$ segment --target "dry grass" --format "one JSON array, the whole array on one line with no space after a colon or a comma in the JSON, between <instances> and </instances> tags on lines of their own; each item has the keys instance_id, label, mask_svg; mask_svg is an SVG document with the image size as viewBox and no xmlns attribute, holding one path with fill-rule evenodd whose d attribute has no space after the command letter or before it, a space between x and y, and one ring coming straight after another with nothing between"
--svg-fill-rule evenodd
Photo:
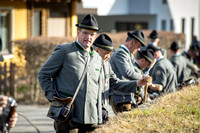
<instances>
[{"instance_id":1,"label":"dry grass","mask_svg":"<svg viewBox=\"0 0 200 133\"><path fill-rule=\"evenodd\" d=\"M94 132L103 133L122 133L145 132L182 132L186 133L188 132L192 132L199 133L200 131L200 86L192 86L194 87L189 87L175 93L164 96L158 101L147 109L135 109L129 112L125 113L121 113L119 114L115 117L110 119L110 121L99 129Z\"/></svg>"}]
</instances>

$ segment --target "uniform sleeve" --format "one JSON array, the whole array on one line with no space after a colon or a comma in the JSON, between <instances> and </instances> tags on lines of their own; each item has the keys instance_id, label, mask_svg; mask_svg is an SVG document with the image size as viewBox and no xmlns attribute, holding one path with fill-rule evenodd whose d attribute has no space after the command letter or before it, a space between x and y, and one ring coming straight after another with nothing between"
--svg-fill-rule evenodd
<instances>
[{"instance_id":1,"label":"uniform sleeve","mask_svg":"<svg viewBox=\"0 0 200 133\"><path fill-rule=\"evenodd\" d=\"M175 72L178 72L178 63L177 65L176 60L172 59L170 61L172 64L174 68Z\"/></svg>"},{"instance_id":2,"label":"uniform sleeve","mask_svg":"<svg viewBox=\"0 0 200 133\"><path fill-rule=\"evenodd\" d=\"M162 68L163 67L158 66L157 67L153 69L156 70L152 72L155 72L152 74L154 74L152 83L155 84L159 84L163 86L163 87L165 87L167 80L166 77L167 79L166 74L167 76L166 72L167 71ZM163 93L165 88L163 90L163 92L162 90Z\"/></svg>"},{"instance_id":3,"label":"uniform sleeve","mask_svg":"<svg viewBox=\"0 0 200 133\"><path fill-rule=\"evenodd\" d=\"M53 79L56 75L56 74L60 69L62 66L64 58L64 49L60 46L62 45L58 45L55 49L53 53L50 57L41 68L38 74L38 79L41 87L45 93L46 98L51 101L52 100L54 95L56 95L56 90L54 90L53 85Z\"/></svg>"},{"instance_id":4,"label":"uniform sleeve","mask_svg":"<svg viewBox=\"0 0 200 133\"><path fill-rule=\"evenodd\" d=\"M187 59L186 60L187 67L191 69L192 70L194 70L194 63L193 63Z\"/></svg>"},{"instance_id":5,"label":"uniform sleeve","mask_svg":"<svg viewBox=\"0 0 200 133\"><path fill-rule=\"evenodd\" d=\"M118 79L114 72L113 73L111 66L110 68L110 87L111 89L123 92L134 93L136 93L137 87L137 83L136 85L137 80L129 81L125 81Z\"/></svg>"},{"instance_id":6,"label":"uniform sleeve","mask_svg":"<svg viewBox=\"0 0 200 133\"><path fill-rule=\"evenodd\" d=\"M122 51L118 51L120 52L116 53L115 58L115 64L119 71L120 71L121 75L125 77L127 79L132 80L141 79L142 77L142 75L138 73L134 70L133 66L130 65L134 65L132 63L130 64L127 58L126 53L125 55Z\"/></svg>"},{"instance_id":7,"label":"uniform sleeve","mask_svg":"<svg viewBox=\"0 0 200 133\"><path fill-rule=\"evenodd\" d=\"M161 48L161 52L164 57L167 58L167 51L163 48Z\"/></svg>"}]
</instances>

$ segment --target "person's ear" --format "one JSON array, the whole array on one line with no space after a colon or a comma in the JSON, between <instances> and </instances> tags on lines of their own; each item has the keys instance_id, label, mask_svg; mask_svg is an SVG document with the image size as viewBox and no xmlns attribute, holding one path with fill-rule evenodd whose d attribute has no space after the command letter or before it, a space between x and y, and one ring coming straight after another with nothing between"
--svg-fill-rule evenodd
<instances>
[{"instance_id":1,"label":"person's ear","mask_svg":"<svg viewBox=\"0 0 200 133\"><path fill-rule=\"evenodd\" d=\"M96 46L95 51L98 53L100 49L97 47Z\"/></svg>"},{"instance_id":2,"label":"person's ear","mask_svg":"<svg viewBox=\"0 0 200 133\"><path fill-rule=\"evenodd\" d=\"M146 59L145 61L145 58L142 58L142 62L145 63Z\"/></svg>"}]
</instances>

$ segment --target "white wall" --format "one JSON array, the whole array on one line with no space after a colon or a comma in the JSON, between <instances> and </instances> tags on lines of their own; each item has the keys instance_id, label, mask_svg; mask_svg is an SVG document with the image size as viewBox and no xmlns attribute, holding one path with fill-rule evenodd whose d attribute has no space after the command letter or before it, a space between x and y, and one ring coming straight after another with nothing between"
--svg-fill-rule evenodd
<instances>
[{"instance_id":1,"label":"white wall","mask_svg":"<svg viewBox=\"0 0 200 133\"><path fill-rule=\"evenodd\" d=\"M129 8L128 1L130 0L99 0L98 3L98 7L97 14L101 16L112 15L122 15L129 14Z\"/></svg>"},{"instance_id":2,"label":"white wall","mask_svg":"<svg viewBox=\"0 0 200 133\"><path fill-rule=\"evenodd\" d=\"M129 0L129 4L128 2L129 6L129 10L130 14L149 14L150 12L150 2L152 1L148 0Z\"/></svg>"},{"instance_id":3,"label":"white wall","mask_svg":"<svg viewBox=\"0 0 200 133\"><path fill-rule=\"evenodd\" d=\"M161 24L162 20L166 20L166 30L170 32L170 20L172 19L174 23L174 32L178 33L182 33L182 28L181 19L185 17L185 25L186 45L186 49L189 49L188 48L191 43L191 20L192 16L195 20L194 29L194 35L197 35L199 40L200 38L200 0L168 0L168 4L164 4L163 5L162 0L82 0L84 1L88 1L87 4L92 4L88 2L91 1L96 6L98 10L97 14L100 16L124 15L138 15L142 14L149 15L156 15L156 17L152 18L147 22L151 22L149 29L154 28L158 30L162 30Z\"/></svg>"},{"instance_id":4,"label":"white wall","mask_svg":"<svg viewBox=\"0 0 200 133\"><path fill-rule=\"evenodd\" d=\"M191 18L193 18L195 19L194 30L194 35L200 36L200 31L199 22L200 24L199 18L200 12L199 14L200 8L200 1L198 0L168 0L168 4L163 5L162 2L162 0L151 0L150 7L151 5L150 13L153 14L157 14L157 30L161 30L161 22L162 20L166 20L167 24L167 31L170 31L170 20L173 19L174 23L174 32L179 33L183 32L182 31L182 18L185 18L185 26L186 44L186 49L188 49L190 44L191 44Z\"/></svg>"},{"instance_id":5,"label":"white wall","mask_svg":"<svg viewBox=\"0 0 200 133\"><path fill-rule=\"evenodd\" d=\"M147 22L149 27L155 27L155 21L152 20L155 20L156 16L144 15L143 16L139 15L125 15L127 16L123 15L119 16L120 15L114 15L112 16L98 16L96 17L98 21L99 26L103 29L103 32L111 32L116 30L116 22ZM151 28L154 29L156 28ZM106 23L105 21L106 19Z\"/></svg>"},{"instance_id":6,"label":"white wall","mask_svg":"<svg viewBox=\"0 0 200 133\"><path fill-rule=\"evenodd\" d=\"M139 14L149 14L149 5L150 1L148 0L99 0L98 3L98 7L97 14L101 16L112 15L122 15Z\"/></svg>"},{"instance_id":7,"label":"white wall","mask_svg":"<svg viewBox=\"0 0 200 133\"><path fill-rule=\"evenodd\" d=\"M171 14L169 9L168 4L164 4L163 5L162 0L151 0L150 7L150 14L156 14L157 16L156 24L157 22L157 28L155 29L160 30L162 30L161 24L162 20L166 20L166 31L170 31L170 26Z\"/></svg>"},{"instance_id":8,"label":"white wall","mask_svg":"<svg viewBox=\"0 0 200 133\"><path fill-rule=\"evenodd\" d=\"M198 0L168 0L169 5L172 15L173 19L175 20L174 22L175 28L175 32L180 33L181 33L182 28L181 19L184 18L185 18L185 25L186 43L186 49L188 49L188 48L191 43L191 18L193 17L195 19L194 30L194 35L198 35L196 36L200 37L199 28L200 28L199 26L200 22L199 18L200 12L200 1Z\"/></svg>"},{"instance_id":9,"label":"white wall","mask_svg":"<svg viewBox=\"0 0 200 133\"><path fill-rule=\"evenodd\" d=\"M82 4L83 8L98 8L98 1L100 0L82 0L83 6Z\"/></svg>"}]
</instances>

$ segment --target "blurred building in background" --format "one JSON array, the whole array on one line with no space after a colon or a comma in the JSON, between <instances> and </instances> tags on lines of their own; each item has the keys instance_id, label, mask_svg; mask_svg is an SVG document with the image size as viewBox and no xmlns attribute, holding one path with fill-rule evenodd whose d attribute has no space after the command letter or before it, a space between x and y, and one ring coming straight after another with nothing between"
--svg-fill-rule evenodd
<instances>
[{"instance_id":1,"label":"blurred building in background","mask_svg":"<svg viewBox=\"0 0 200 133\"><path fill-rule=\"evenodd\" d=\"M91 13L96 15L100 26L103 30L103 32L110 32L131 31L137 29L148 29L150 30L155 29L159 31L163 30L166 31L172 31L176 33L184 33L186 36L186 49L190 46L192 35L196 35L199 40L200 36L200 0L0 0L0 37L2 41L2 52L5 58L13 58L13 47L12 40L23 39L32 37L36 36L61 37L69 36L76 37L76 29L75 24L82 19L85 14Z\"/></svg>"},{"instance_id":2,"label":"blurred building in background","mask_svg":"<svg viewBox=\"0 0 200 133\"><path fill-rule=\"evenodd\" d=\"M59 37L71 36L74 37L76 36L76 27L74 26L77 22L77 18L75 6L76 2L80 2L82 0L0 0L0 37L2 41L2 49L1 53L2 53L5 59L12 59L14 55L13 46L12 40L23 39L39 36L50 37L54 36Z\"/></svg>"},{"instance_id":3,"label":"blurred building in background","mask_svg":"<svg viewBox=\"0 0 200 133\"><path fill-rule=\"evenodd\" d=\"M88 12L96 11L97 18L100 26L104 32L110 32L131 31L137 29L147 29L151 30L155 29L161 31L161 30L166 31L172 31L176 33L184 33L186 36L186 50L191 43L192 36L195 35L200 39L200 0L82 0L83 9L77 11L78 16L80 21L87 10L85 10L89 8Z\"/></svg>"}]
</instances>

